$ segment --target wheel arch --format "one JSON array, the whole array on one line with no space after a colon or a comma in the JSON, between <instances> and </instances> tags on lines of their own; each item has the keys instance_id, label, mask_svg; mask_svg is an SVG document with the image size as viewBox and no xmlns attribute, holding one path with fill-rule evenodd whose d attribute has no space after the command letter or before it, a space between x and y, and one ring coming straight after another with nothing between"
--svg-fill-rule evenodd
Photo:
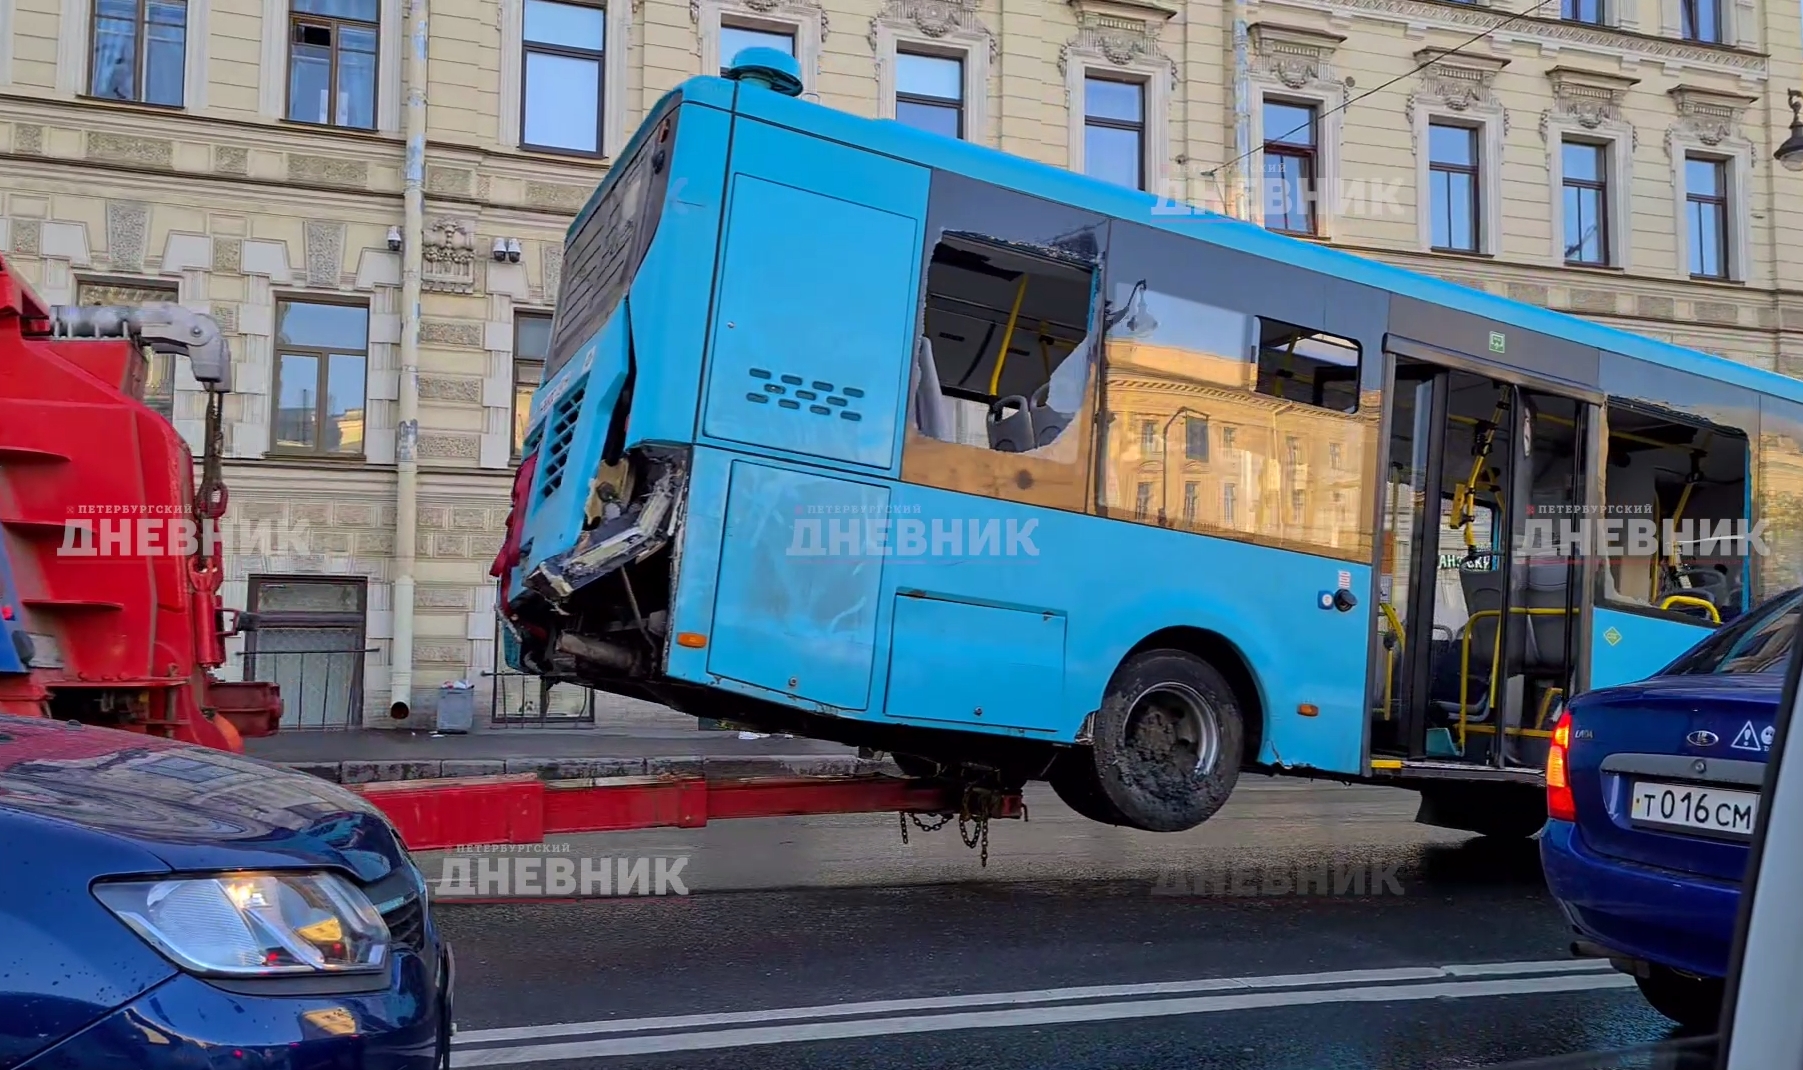
<instances>
[{"instance_id":1,"label":"wheel arch","mask_svg":"<svg viewBox=\"0 0 1803 1070\"><path fill-rule=\"evenodd\" d=\"M1159 649L1179 650L1207 661L1227 679L1243 712L1242 765L1256 765L1266 736L1267 709L1260 682L1240 648L1220 633L1199 627L1183 625L1167 627L1151 633L1125 652L1116 668L1142 653Z\"/></svg>"}]
</instances>

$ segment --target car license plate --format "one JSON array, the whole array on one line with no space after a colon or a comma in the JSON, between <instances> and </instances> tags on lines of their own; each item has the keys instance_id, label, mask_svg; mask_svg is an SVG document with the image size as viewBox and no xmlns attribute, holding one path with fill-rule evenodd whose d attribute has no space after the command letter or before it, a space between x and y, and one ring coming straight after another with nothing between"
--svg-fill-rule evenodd
<instances>
[{"instance_id":1,"label":"car license plate","mask_svg":"<svg viewBox=\"0 0 1803 1070\"><path fill-rule=\"evenodd\" d=\"M1739 836L1752 836L1760 797L1755 793L1717 789L1700 785L1680 785L1641 781L1632 785L1630 819L1636 823L1689 831L1711 832Z\"/></svg>"}]
</instances>

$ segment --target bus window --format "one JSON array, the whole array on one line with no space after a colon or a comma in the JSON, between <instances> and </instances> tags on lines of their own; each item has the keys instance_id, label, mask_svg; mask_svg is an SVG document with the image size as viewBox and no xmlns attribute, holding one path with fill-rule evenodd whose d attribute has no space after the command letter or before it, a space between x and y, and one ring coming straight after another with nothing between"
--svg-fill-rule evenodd
<instances>
[{"instance_id":1,"label":"bus window","mask_svg":"<svg viewBox=\"0 0 1803 1070\"><path fill-rule=\"evenodd\" d=\"M1607 411L1608 449L1603 491L1607 518L1621 523L1596 537L1608 559L1602 574L1604 600L1716 621L1731 619L1744 610L1749 548L1746 544L1749 446L1745 433L1613 402Z\"/></svg>"},{"instance_id":2,"label":"bus window","mask_svg":"<svg viewBox=\"0 0 1803 1070\"><path fill-rule=\"evenodd\" d=\"M1359 402L1360 349L1356 343L1327 334L1260 317L1259 324L1258 368L1256 390L1261 394L1347 413L1357 413Z\"/></svg>"},{"instance_id":3,"label":"bus window","mask_svg":"<svg viewBox=\"0 0 1803 1070\"><path fill-rule=\"evenodd\" d=\"M937 243L928 270L924 330L915 351L913 420L919 433L941 441L1008 453L1029 453L1054 446L1065 435L1082 408L1091 368L1089 324L1094 285L1093 266L970 235L947 234Z\"/></svg>"}]
</instances>

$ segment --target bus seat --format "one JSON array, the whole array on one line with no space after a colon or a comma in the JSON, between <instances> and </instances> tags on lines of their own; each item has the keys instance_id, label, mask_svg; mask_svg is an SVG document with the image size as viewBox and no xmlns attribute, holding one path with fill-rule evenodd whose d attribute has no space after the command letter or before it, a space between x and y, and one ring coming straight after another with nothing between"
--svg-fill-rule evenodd
<instances>
[{"instance_id":1,"label":"bus seat","mask_svg":"<svg viewBox=\"0 0 1803 1070\"><path fill-rule=\"evenodd\" d=\"M1527 639L1523 665L1524 669L1563 675L1565 667L1565 651L1570 614L1530 613L1527 625ZM1570 567L1565 560L1540 564L1527 564L1524 606L1531 610L1559 609L1567 611L1570 607L1569 589Z\"/></svg>"},{"instance_id":2,"label":"bus seat","mask_svg":"<svg viewBox=\"0 0 1803 1070\"><path fill-rule=\"evenodd\" d=\"M1025 452L1034 448L1033 424L1028 398L1018 395L1012 395L998 400L990 406L989 413L988 431L991 448L1001 452Z\"/></svg>"},{"instance_id":3,"label":"bus seat","mask_svg":"<svg viewBox=\"0 0 1803 1070\"><path fill-rule=\"evenodd\" d=\"M915 398L917 425L923 434L942 441L953 440L952 418L943 392L930 341L927 337L921 336L918 341L911 385Z\"/></svg>"},{"instance_id":4,"label":"bus seat","mask_svg":"<svg viewBox=\"0 0 1803 1070\"><path fill-rule=\"evenodd\" d=\"M1496 650L1497 630L1500 621L1496 615L1503 603L1502 574L1500 570L1483 571L1460 569L1459 576L1467 610L1473 617L1466 622L1458 641L1449 648L1448 657L1453 660L1452 678L1455 684L1449 697L1452 716L1457 716L1459 666L1463 664L1466 633L1470 636L1469 677L1465 683L1468 714L1487 708L1489 682ZM1482 611L1489 611L1490 615L1476 616Z\"/></svg>"}]
</instances>

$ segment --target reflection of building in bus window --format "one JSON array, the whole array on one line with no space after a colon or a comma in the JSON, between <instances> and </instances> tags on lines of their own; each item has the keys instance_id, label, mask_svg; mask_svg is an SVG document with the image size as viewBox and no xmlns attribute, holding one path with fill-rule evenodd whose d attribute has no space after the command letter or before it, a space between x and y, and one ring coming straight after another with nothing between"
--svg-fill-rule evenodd
<instances>
[{"instance_id":1,"label":"reflection of building in bus window","mask_svg":"<svg viewBox=\"0 0 1803 1070\"><path fill-rule=\"evenodd\" d=\"M1149 282L1130 278L1110 280L1102 395L1106 409L1096 504L1103 515L1318 552L1361 554L1370 547L1368 520L1347 504L1360 498L1359 476L1374 439L1375 405L1361 405L1357 389L1359 350L1350 343L1164 292Z\"/></svg>"},{"instance_id":2,"label":"reflection of building in bus window","mask_svg":"<svg viewBox=\"0 0 1803 1070\"><path fill-rule=\"evenodd\" d=\"M992 239L948 233L936 244L928 272L923 335L917 342L911 383L915 429L932 438L1007 453L1038 453L1061 442L1081 411L1093 376L1089 324L1094 285L1093 265L1031 252Z\"/></svg>"}]
</instances>

